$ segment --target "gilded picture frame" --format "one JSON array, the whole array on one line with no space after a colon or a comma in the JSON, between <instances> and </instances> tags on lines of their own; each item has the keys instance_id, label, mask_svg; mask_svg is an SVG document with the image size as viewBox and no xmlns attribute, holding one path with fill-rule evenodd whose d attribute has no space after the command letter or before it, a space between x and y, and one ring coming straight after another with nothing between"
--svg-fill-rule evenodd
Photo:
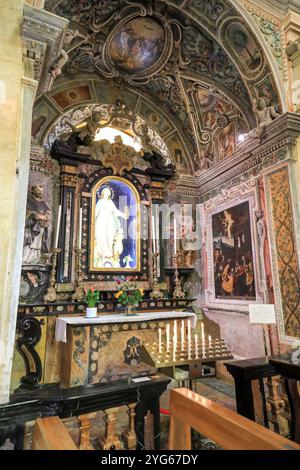
<instances>
[{"instance_id":1,"label":"gilded picture frame","mask_svg":"<svg viewBox=\"0 0 300 470\"><path fill-rule=\"evenodd\" d=\"M105 176L97 181L91 192L91 211L89 237L90 237L89 266L89 272L116 273L137 273L141 271L141 229L140 194L132 182L122 177L112 176ZM125 204L121 211L120 202Z\"/></svg>"}]
</instances>

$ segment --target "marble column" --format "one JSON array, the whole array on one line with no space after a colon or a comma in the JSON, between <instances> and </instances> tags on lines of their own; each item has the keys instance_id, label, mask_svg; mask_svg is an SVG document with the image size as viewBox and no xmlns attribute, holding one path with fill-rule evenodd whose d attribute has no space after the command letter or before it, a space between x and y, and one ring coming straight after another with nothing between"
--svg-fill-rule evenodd
<instances>
[{"instance_id":1,"label":"marble column","mask_svg":"<svg viewBox=\"0 0 300 470\"><path fill-rule=\"evenodd\" d=\"M2 2L0 8L0 63L2 90L0 140L0 160L1 164L0 179L1 194L0 203L0 218L1 222L0 241L1 250L0 259L0 402L8 401L15 334L21 267L27 191L31 134L32 109L37 83L33 78L34 74L33 61L29 59L23 59L21 28L23 17L23 0L12 0L8 2Z\"/></svg>"}]
</instances>

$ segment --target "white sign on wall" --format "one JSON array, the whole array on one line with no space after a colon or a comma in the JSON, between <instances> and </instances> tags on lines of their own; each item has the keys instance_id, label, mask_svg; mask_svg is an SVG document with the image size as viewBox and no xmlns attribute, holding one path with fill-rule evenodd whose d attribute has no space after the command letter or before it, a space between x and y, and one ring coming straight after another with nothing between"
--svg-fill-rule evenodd
<instances>
[{"instance_id":1,"label":"white sign on wall","mask_svg":"<svg viewBox=\"0 0 300 470\"><path fill-rule=\"evenodd\" d=\"M252 304L254 305L249 305L249 315L250 323L253 324L276 324L276 319L275 306L272 304L262 304L256 305Z\"/></svg>"}]
</instances>

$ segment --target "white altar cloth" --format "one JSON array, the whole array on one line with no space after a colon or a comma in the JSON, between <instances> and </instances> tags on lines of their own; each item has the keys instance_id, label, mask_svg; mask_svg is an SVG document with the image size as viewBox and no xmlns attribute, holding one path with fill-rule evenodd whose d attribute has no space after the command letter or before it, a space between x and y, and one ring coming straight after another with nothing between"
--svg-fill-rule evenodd
<instances>
[{"instance_id":1,"label":"white altar cloth","mask_svg":"<svg viewBox=\"0 0 300 470\"><path fill-rule=\"evenodd\" d=\"M162 312L153 312L141 313L133 316L129 316L121 314L99 315L94 318L90 318L79 316L58 317L56 321L55 330L55 337L56 341L67 342L67 325L79 326L82 325L95 325L119 323L128 323L133 322L133 323L157 320L165 320L170 319L177 320L185 318L190 318L192 321L191 326L195 329L197 317L193 312L165 311Z\"/></svg>"}]
</instances>

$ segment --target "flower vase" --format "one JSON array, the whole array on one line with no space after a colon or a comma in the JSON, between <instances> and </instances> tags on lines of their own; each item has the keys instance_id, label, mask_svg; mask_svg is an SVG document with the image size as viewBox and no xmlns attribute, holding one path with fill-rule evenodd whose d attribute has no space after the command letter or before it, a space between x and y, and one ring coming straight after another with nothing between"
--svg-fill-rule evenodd
<instances>
[{"instance_id":1,"label":"flower vase","mask_svg":"<svg viewBox=\"0 0 300 470\"><path fill-rule=\"evenodd\" d=\"M86 310L86 317L89 318L93 318L97 317L97 307L87 307Z\"/></svg>"},{"instance_id":2,"label":"flower vase","mask_svg":"<svg viewBox=\"0 0 300 470\"><path fill-rule=\"evenodd\" d=\"M136 315L135 308L135 306L131 305L127 305L126 310L126 315L128 316L132 316Z\"/></svg>"}]
</instances>

